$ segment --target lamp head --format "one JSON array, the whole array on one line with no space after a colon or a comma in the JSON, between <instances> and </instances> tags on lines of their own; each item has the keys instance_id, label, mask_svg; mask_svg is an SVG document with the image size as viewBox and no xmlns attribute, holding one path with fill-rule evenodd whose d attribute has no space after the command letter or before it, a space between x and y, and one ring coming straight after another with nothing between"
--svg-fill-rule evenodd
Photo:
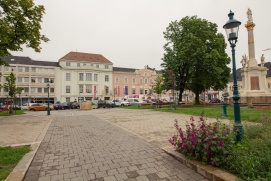
<instances>
[{"instance_id":1,"label":"lamp head","mask_svg":"<svg viewBox=\"0 0 271 181\"><path fill-rule=\"evenodd\" d=\"M226 33L228 40L231 44L235 44L237 42L238 36L239 27L241 24L241 22L237 20L236 20L233 18L234 14L231 10L230 13L228 15L229 19L223 27L226 31Z\"/></svg>"}]
</instances>

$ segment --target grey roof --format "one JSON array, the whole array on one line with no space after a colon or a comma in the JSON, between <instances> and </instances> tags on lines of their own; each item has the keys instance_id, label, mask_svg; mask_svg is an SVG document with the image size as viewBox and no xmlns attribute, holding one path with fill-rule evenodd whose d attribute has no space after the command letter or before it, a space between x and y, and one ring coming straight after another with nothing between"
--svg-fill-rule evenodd
<instances>
[{"instance_id":1,"label":"grey roof","mask_svg":"<svg viewBox=\"0 0 271 181\"><path fill-rule=\"evenodd\" d=\"M271 62L266 62L264 65L264 67L268 68L266 77L269 78L267 77L271 77ZM240 68L236 70L237 80L238 81L242 81L241 70L241 68ZM230 82L233 82L233 76L231 73L230 78ZM258 64L258 66L261 66L261 64Z\"/></svg>"},{"instance_id":2,"label":"grey roof","mask_svg":"<svg viewBox=\"0 0 271 181\"><path fill-rule=\"evenodd\" d=\"M115 67L113 67L113 72L126 72L133 73L138 69L129 68Z\"/></svg>"},{"instance_id":3,"label":"grey roof","mask_svg":"<svg viewBox=\"0 0 271 181\"><path fill-rule=\"evenodd\" d=\"M2 60L10 64L18 64L31 65L48 66L58 67L59 66L58 62L42 61L32 60L32 59L28 57L14 56L7 56L5 57L1 57Z\"/></svg>"}]
</instances>

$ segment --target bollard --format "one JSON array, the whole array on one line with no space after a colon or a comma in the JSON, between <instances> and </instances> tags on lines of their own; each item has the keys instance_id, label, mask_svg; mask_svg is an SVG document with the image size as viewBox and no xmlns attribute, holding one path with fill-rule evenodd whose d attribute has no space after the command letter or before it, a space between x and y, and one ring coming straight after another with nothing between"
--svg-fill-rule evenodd
<instances>
[{"instance_id":1,"label":"bollard","mask_svg":"<svg viewBox=\"0 0 271 181\"><path fill-rule=\"evenodd\" d=\"M227 112L227 106L226 102L224 102L222 103L223 113L222 117L224 118L227 118L228 117Z\"/></svg>"}]
</instances>

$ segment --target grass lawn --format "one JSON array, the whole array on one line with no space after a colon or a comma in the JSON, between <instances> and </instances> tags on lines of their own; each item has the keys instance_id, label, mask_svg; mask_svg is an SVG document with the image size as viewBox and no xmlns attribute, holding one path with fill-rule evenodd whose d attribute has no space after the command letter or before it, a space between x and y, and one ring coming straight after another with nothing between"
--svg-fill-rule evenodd
<instances>
[{"instance_id":1,"label":"grass lawn","mask_svg":"<svg viewBox=\"0 0 271 181\"><path fill-rule=\"evenodd\" d=\"M17 164L22 158L24 155L30 151L30 147L15 148L7 147L0 147L0 180L4 180L14 168Z\"/></svg>"},{"instance_id":2,"label":"grass lawn","mask_svg":"<svg viewBox=\"0 0 271 181\"><path fill-rule=\"evenodd\" d=\"M8 111L0 112L0 116L11 116L16 115L25 114L25 110L17 110L15 111L14 109L13 114L10 114Z\"/></svg>"},{"instance_id":3,"label":"grass lawn","mask_svg":"<svg viewBox=\"0 0 271 181\"><path fill-rule=\"evenodd\" d=\"M221 106L221 105L206 106L200 105L198 106L194 105L192 106L187 107L185 106L177 107L176 110L172 110L169 106L164 106L161 108L153 109L154 106L132 106L126 107L124 108L133 109L152 109L156 111L169 112L177 113L182 114L186 114L196 116L200 116L201 112L203 112L204 110L205 115L210 118L214 118L225 119L220 117L223 115L223 110ZM241 107L240 110L241 115L241 119L242 121L255 122L259 122L263 116L264 115L265 115L271 118L271 110L259 110L251 108ZM231 107L227 106L227 110L228 118L226 119L233 120L234 120L234 111L233 107Z\"/></svg>"}]
</instances>

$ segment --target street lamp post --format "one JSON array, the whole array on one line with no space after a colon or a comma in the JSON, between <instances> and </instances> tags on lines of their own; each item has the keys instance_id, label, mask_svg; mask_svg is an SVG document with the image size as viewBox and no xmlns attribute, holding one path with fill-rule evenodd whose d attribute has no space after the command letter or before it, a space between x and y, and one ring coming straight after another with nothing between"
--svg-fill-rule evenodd
<instances>
[{"instance_id":1,"label":"street lamp post","mask_svg":"<svg viewBox=\"0 0 271 181\"><path fill-rule=\"evenodd\" d=\"M48 102L47 115L50 115L50 102L49 104L50 100L49 94L50 86L49 81L47 81L48 95Z\"/></svg>"},{"instance_id":2,"label":"street lamp post","mask_svg":"<svg viewBox=\"0 0 271 181\"><path fill-rule=\"evenodd\" d=\"M235 47L237 42L238 36L238 32L241 22L236 20L233 18L234 14L231 10L230 13L228 15L229 19L223 27L226 31L226 32L228 39L229 42L232 49L232 53L233 79L233 90L234 110L234 129L236 136L236 142L240 142L242 138L243 134L243 126L241 122L240 109L240 105L239 101L240 97L238 94L238 90L237 79L236 71L235 52Z\"/></svg>"}]
</instances>

